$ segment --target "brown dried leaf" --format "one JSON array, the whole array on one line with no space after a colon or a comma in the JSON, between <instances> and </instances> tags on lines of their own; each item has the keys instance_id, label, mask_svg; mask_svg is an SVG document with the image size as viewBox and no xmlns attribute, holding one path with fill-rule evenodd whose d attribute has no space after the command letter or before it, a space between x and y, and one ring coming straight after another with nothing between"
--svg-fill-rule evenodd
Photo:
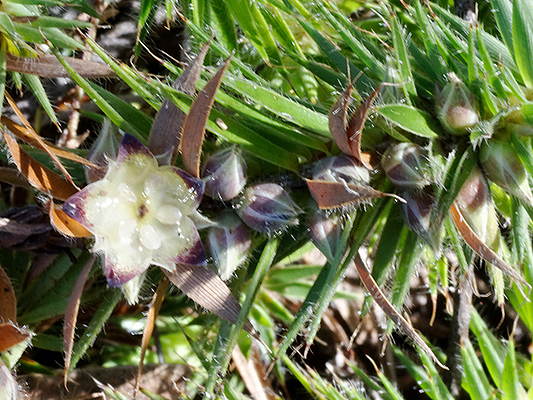
<instances>
[{"instance_id":1,"label":"brown dried leaf","mask_svg":"<svg viewBox=\"0 0 533 400\"><path fill-rule=\"evenodd\" d=\"M307 179L306 182L313 198L321 209L331 209L349 205L354 205L377 198L385 196L396 198L400 201L405 202L402 198L393 194L384 193L367 186L318 180L311 180Z\"/></svg>"},{"instance_id":2,"label":"brown dried leaf","mask_svg":"<svg viewBox=\"0 0 533 400\"><path fill-rule=\"evenodd\" d=\"M50 200L44 205L47 207L50 220L51 223L54 228L66 236L80 238L84 237L88 237L93 234L75 220L67 215L62 209L51 200Z\"/></svg>"},{"instance_id":3,"label":"brown dried leaf","mask_svg":"<svg viewBox=\"0 0 533 400\"><path fill-rule=\"evenodd\" d=\"M134 387L134 398L140 386L140 382L142 374L143 364L146 352L149 345L149 342L152 336L154 325L166 293L170 283L168 279L165 276L159 283L158 287L154 295L147 317L147 319L142 339L140 359Z\"/></svg>"},{"instance_id":4,"label":"brown dried leaf","mask_svg":"<svg viewBox=\"0 0 533 400\"><path fill-rule=\"evenodd\" d=\"M352 155L362 163L367 169L372 170L370 163L370 154L364 153L361 150L361 141L363 128L370 109L380 90L381 86L378 86L366 99L362 101L351 116L346 129L346 136Z\"/></svg>"},{"instance_id":5,"label":"brown dried leaf","mask_svg":"<svg viewBox=\"0 0 533 400\"><path fill-rule=\"evenodd\" d=\"M350 118L348 123L346 122L347 118L348 108L352 101L351 94L353 90L351 82L334 105L329 112L329 127L332 137L343 153L354 157L362 163L366 168L371 169L370 160L370 155L365 153L361 152L361 144L362 130L370 109L380 90L381 86L379 86L364 100L359 105Z\"/></svg>"},{"instance_id":6,"label":"brown dried leaf","mask_svg":"<svg viewBox=\"0 0 533 400\"><path fill-rule=\"evenodd\" d=\"M16 299L15 293L11 283L10 279L1 266L0 267L0 321L5 322L10 321L15 323L17 314Z\"/></svg>"},{"instance_id":7,"label":"brown dried leaf","mask_svg":"<svg viewBox=\"0 0 533 400\"><path fill-rule=\"evenodd\" d=\"M55 154L48 148L42 138L34 131L32 126L27 120L19 109L17 105L8 93L6 91L5 96L9 103L11 107L15 112L24 125L31 134L35 140L39 143L39 147L45 151L49 156L52 160L54 164L63 174L66 178L72 185L78 189L73 181L71 176Z\"/></svg>"},{"instance_id":8,"label":"brown dried leaf","mask_svg":"<svg viewBox=\"0 0 533 400\"><path fill-rule=\"evenodd\" d=\"M37 58L31 58L17 57L11 54L7 54L7 70L28 74L37 75L42 77L57 78L70 78L70 75L54 56L41 56ZM114 72L107 64L67 57L65 59L79 75L85 78L112 77L117 76Z\"/></svg>"},{"instance_id":9,"label":"brown dried leaf","mask_svg":"<svg viewBox=\"0 0 533 400\"><path fill-rule=\"evenodd\" d=\"M462 215L458 205L454 202L449 210L453 220L460 234L471 249L483 259L500 269L506 274L519 282L531 287L517 271L516 271L503 260L489 247L480 239L468 224Z\"/></svg>"},{"instance_id":10,"label":"brown dried leaf","mask_svg":"<svg viewBox=\"0 0 533 400\"><path fill-rule=\"evenodd\" d=\"M174 272L163 270L169 280L194 301L206 309L234 324L237 322L241 307L229 289L219 276L207 267L182 264L177 264ZM243 329L253 335L257 334L248 320L244 325Z\"/></svg>"},{"instance_id":11,"label":"brown dried leaf","mask_svg":"<svg viewBox=\"0 0 533 400\"><path fill-rule=\"evenodd\" d=\"M220 85L225 71L229 65L231 55L219 70L209 81L201 91L193 102L189 111L189 113L185 119L182 130L181 147L182 159L185 169L190 173L196 177L200 177L200 160L202 144L204 139L205 129L210 112L214 102L215 95Z\"/></svg>"},{"instance_id":12,"label":"brown dried leaf","mask_svg":"<svg viewBox=\"0 0 533 400\"><path fill-rule=\"evenodd\" d=\"M444 369L448 370L448 368L440 362L426 343L422 339L408 321L403 318L386 298L385 296L373 278L367 268L365 263L357 252L354 257L354 261L361 279L369 292L378 305L387 316L410 338L427 354L432 358L434 362Z\"/></svg>"},{"instance_id":13,"label":"brown dried leaf","mask_svg":"<svg viewBox=\"0 0 533 400\"><path fill-rule=\"evenodd\" d=\"M19 170L27 179L32 186L41 191L48 194L53 197L64 201L79 190L74 185L40 163L24 152L14 139L9 136L6 132L2 130L3 135L13 159Z\"/></svg>"},{"instance_id":14,"label":"brown dried leaf","mask_svg":"<svg viewBox=\"0 0 533 400\"><path fill-rule=\"evenodd\" d=\"M351 147L348 142L346 132L347 122L347 114L349 105L352 103L352 99L351 94L353 90L351 82L333 106L328 114L329 128L331 134L334 141L338 145L342 152L348 155L352 155Z\"/></svg>"},{"instance_id":15,"label":"brown dried leaf","mask_svg":"<svg viewBox=\"0 0 533 400\"><path fill-rule=\"evenodd\" d=\"M2 115L0 119L2 124L4 124L9 131L29 145L48 151L60 157L71 160L92 168L99 168L99 166L78 155L63 149L41 138L33 129L29 129L15 122L9 118Z\"/></svg>"},{"instance_id":16,"label":"brown dried leaf","mask_svg":"<svg viewBox=\"0 0 533 400\"><path fill-rule=\"evenodd\" d=\"M160 165L173 165L175 161L180 143L182 127L187 115L168 99L164 99L162 104L155 117L150 133L148 141L148 147L153 154L157 157ZM197 81L199 77L204 60L210 45L208 41L203 47L196 58L192 62L174 82L173 87L181 92L192 96L195 92Z\"/></svg>"},{"instance_id":17,"label":"brown dried leaf","mask_svg":"<svg viewBox=\"0 0 533 400\"><path fill-rule=\"evenodd\" d=\"M95 257L91 257L86 264L77 279L69 300L65 313L63 332L64 337L63 340L65 354L64 383L65 389L67 386L68 372L70 368L70 364L71 360L74 341L75 330L79 309L80 301L84 286L95 260Z\"/></svg>"},{"instance_id":18,"label":"brown dried leaf","mask_svg":"<svg viewBox=\"0 0 533 400\"><path fill-rule=\"evenodd\" d=\"M24 341L30 336L29 333L10 322L5 323L0 323L0 353Z\"/></svg>"}]
</instances>

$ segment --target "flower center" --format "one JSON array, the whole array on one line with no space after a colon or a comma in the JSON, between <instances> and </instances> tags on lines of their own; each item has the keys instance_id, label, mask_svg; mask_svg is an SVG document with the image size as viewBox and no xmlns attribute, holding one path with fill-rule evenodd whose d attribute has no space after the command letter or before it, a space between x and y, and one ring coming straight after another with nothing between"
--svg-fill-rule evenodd
<instances>
[{"instance_id":1,"label":"flower center","mask_svg":"<svg viewBox=\"0 0 533 400\"><path fill-rule=\"evenodd\" d=\"M138 209L138 219L142 219L148 212L148 209L145 204L141 204Z\"/></svg>"}]
</instances>

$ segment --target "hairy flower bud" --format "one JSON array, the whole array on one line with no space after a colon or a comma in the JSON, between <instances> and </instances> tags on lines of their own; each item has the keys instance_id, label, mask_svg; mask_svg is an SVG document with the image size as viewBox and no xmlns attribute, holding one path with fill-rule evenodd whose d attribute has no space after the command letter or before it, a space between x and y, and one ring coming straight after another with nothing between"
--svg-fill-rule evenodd
<instances>
[{"instance_id":1,"label":"hairy flower bud","mask_svg":"<svg viewBox=\"0 0 533 400\"><path fill-rule=\"evenodd\" d=\"M435 203L435 199L432 186L427 186L420 190L407 190L403 191L399 194L405 201L405 203L399 203L400 208L406 224L408 228L415 232L423 239L435 250L437 250L439 237L440 225L443 219L434 216Z\"/></svg>"},{"instance_id":2,"label":"hairy flower bud","mask_svg":"<svg viewBox=\"0 0 533 400\"><path fill-rule=\"evenodd\" d=\"M366 168L353 157L343 155L343 156L330 157L319 161L316 163L313 171L313 179L334 182L344 182L350 184L368 184L370 177L368 169Z\"/></svg>"},{"instance_id":3,"label":"hairy flower bud","mask_svg":"<svg viewBox=\"0 0 533 400\"><path fill-rule=\"evenodd\" d=\"M487 180L478 167L471 174L461 189L456 199L456 202L466 222L479 238L485 244L495 251L497 251L499 244L499 227L496 212Z\"/></svg>"},{"instance_id":4,"label":"hairy flower bud","mask_svg":"<svg viewBox=\"0 0 533 400\"><path fill-rule=\"evenodd\" d=\"M429 175L430 175L429 161L426 150L414 143L400 143L388 148L381 160L382 167L391 181L396 187L404 189L411 188L422 188L430 183Z\"/></svg>"},{"instance_id":5,"label":"hairy flower bud","mask_svg":"<svg viewBox=\"0 0 533 400\"><path fill-rule=\"evenodd\" d=\"M289 195L281 186L271 183L254 185L246 189L240 202L235 207L238 214L247 225L258 232L269 233L283 229L291 225L298 225L297 215L303 212L294 202Z\"/></svg>"},{"instance_id":6,"label":"hairy flower bud","mask_svg":"<svg viewBox=\"0 0 533 400\"><path fill-rule=\"evenodd\" d=\"M474 97L466 85L453 73L448 74L449 82L438 95L436 100L437 106L437 114L440 121L446 130L450 133L458 135L462 135L467 134L469 129L476 125L479 121L479 116Z\"/></svg>"},{"instance_id":7,"label":"hairy flower bud","mask_svg":"<svg viewBox=\"0 0 533 400\"><path fill-rule=\"evenodd\" d=\"M213 154L206 160L202 170L202 177L205 182L205 194L212 198L219 200L229 200L235 198L243 189L246 183L246 165L240 151L234 145Z\"/></svg>"},{"instance_id":8,"label":"hairy flower bud","mask_svg":"<svg viewBox=\"0 0 533 400\"><path fill-rule=\"evenodd\" d=\"M224 280L230 279L233 273L240 265L244 263L251 245L251 237L248 229L236 215L232 212L226 212L216 220L217 225L208 229L207 236L207 244L214 262L219 272L219 276Z\"/></svg>"},{"instance_id":9,"label":"hairy flower bud","mask_svg":"<svg viewBox=\"0 0 533 400\"><path fill-rule=\"evenodd\" d=\"M312 242L329 261L332 262L337 251L338 244L342 235L343 225L340 223L338 215L333 214L326 216L323 211L317 209L312 215L309 224L308 234Z\"/></svg>"},{"instance_id":10,"label":"hairy flower bud","mask_svg":"<svg viewBox=\"0 0 533 400\"><path fill-rule=\"evenodd\" d=\"M480 161L484 171L489 179L506 191L530 204L533 204L533 198L528 181L528 175L522 163L513 147L505 142L495 140L491 140L482 144L480 150Z\"/></svg>"}]
</instances>

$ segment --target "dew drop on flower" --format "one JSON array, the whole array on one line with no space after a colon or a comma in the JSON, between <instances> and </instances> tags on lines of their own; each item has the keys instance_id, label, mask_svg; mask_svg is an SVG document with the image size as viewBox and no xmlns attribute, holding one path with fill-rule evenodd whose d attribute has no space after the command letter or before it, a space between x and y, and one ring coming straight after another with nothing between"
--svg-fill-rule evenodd
<instances>
[{"instance_id":1,"label":"dew drop on flower","mask_svg":"<svg viewBox=\"0 0 533 400\"><path fill-rule=\"evenodd\" d=\"M180 223L182 217L182 213L179 208L172 205L163 205L158 208L156 212L156 219L163 224L168 225L172 225Z\"/></svg>"},{"instance_id":2,"label":"dew drop on flower","mask_svg":"<svg viewBox=\"0 0 533 400\"><path fill-rule=\"evenodd\" d=\"M141 225L139 235L140 233L140 240L143 246L148 249L153 250L158 250L161 246L161 238L152 225L145 224L147 225Z\"/></svg>"},{"instance_id":3,"label":"dew drop on flower","mask_svg":"<svg viewBox=\"0 0 533 400\"><path fill-rule=\"evenodd\" d=\"M144 195L149 196L153 195L158 192L157 191L161 189L164 183L163 178L159 175L155 173L153 173L147 177L144 183Z\"/></svg>"}]
</instances>

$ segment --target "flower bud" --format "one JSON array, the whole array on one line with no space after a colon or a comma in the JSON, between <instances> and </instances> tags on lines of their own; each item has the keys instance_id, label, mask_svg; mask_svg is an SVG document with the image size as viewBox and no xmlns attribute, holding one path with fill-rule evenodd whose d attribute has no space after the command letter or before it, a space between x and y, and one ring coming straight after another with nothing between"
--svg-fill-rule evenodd
<instances>
[{"instance_id":1,"label":"flower bud","mask_svg":"<svg viewBox=\"0 0 533 400\"><path fill-rule=\"evenodd\" d=\"M226 280L230 279L237 267L244 263L251 245L251 237L248 229L234 213L229 212L224 214L216 220L217 225L208 229L207 236L207 244L214 262L217 267L221 279Z\"/></svg>"},{"instance_id":2,"label":"flower bud","mask_svg":"<svg viewBox=\"0 0 533 400\"><path fill-rule=\"evenodd\" d=\"M204 178L206 184L205 189L205 194L212 198L219 200L229 200L235 198L242 190L246 183L246 165L240 151L234 146L213 153L206 161L202 170L202 178Z\"/></svg>"},{"instance_id":3,"label":"flower bud","mask_svg":"<svg viewBox=\"0 0 533 400\"><path fill-rule=\"evenodd\" d=\"M399 144L389 147L381 159L382 166L390 180L396 187L404 189L411 188L422 188L430 183L429 175L430 175L429 161L426 150L416 144L410 143L399 143Z\"/></svg>"},{"instance_id":4,"label":"flower bud","mask_svg":"<svg viewBox=\"0 0 533 400\"><path fill-rule=\"evenodd\" d=\"M476 234L480 240L493 250L497 252L499 245L499 228L497 216L491 194L489 185L487 180L478 167L471 174L461 189L456 199L457 204L465 221Z\"/></svg>"},{"instance_id":5,"label":"flower bud","mask_svg":"<svg viewBox=\"0 0 533 400\"><path fill-rule=\"evenodd\" d=\"M415 232L421 237L435 250L438 248L438 243L441 219L434 216L435 199L432 186L427 186L421 190L406 190L399 193L406 203L399 203L400 208L406 224L409 229Z\"/></svg>"},{"instance_id":6,"label":"flower bud","mask_svg":"<svg viewBox=\"0 0 533 400\"><path fill-rule=\"evenodd\" d=\"M436 100L437 106L437 114L441 123L448 132L457 135L463 135L467 133L469 129L476 125L479 121L479 116L474 97L466 85L453 73L448 74L449 82L438 95Z\"/></svg>"},{"instance_id":7,"label":"flower bud","mask_svg":"<svg viewBox=\"0 0 533 400\"><path fill-rule=\"evenodd\" d=\"M323 211L317 209L312 215L309 224L308 234L312 242L329 261L332 262L335 256L340 239L342 234L343 226L340 222L337 215L333 214L326 216Z\"/></svg>"},{"instance_id":8,"label":"flower bud","mask_svg":"<svg viewBox=\"0 0 533 400\"><path fill-rule=\"evenodd\" d=\"M269 233L283 229L291 225L298 225L297 215L303 212L294 202L289 195L281 186L271 183L259 184L246 189L241 200L235 207L238 214L243 221L250 227L258 232Z\"/></svg>"},{"instance_id":9,"label":"flower bud","mask_svg":"<svg viewBox=\"0 0 533 400\"><path fill-rule=\"evenodd\" d=\"M495 140L491 140L483 143L480 149L480 161L484 171L489 179L506 191L530 204L533 204L533 198L528 181L528 175L521 161L512 146L504 142Z\"/></svg>"},{"instance_id":10,"label":"flower bud","mask_svg":"<svg viewBox=\"0 0 533 400\"><path fill-rule=\"evenodd\" d=\"M313 172L313 179L334 182L344 182L350 184L368 184L370 177L368 169L366 168L354 158L349 156L337 156L335 157L331 157L318 161L315 165Z\"/></svg>"}]
</instances>

